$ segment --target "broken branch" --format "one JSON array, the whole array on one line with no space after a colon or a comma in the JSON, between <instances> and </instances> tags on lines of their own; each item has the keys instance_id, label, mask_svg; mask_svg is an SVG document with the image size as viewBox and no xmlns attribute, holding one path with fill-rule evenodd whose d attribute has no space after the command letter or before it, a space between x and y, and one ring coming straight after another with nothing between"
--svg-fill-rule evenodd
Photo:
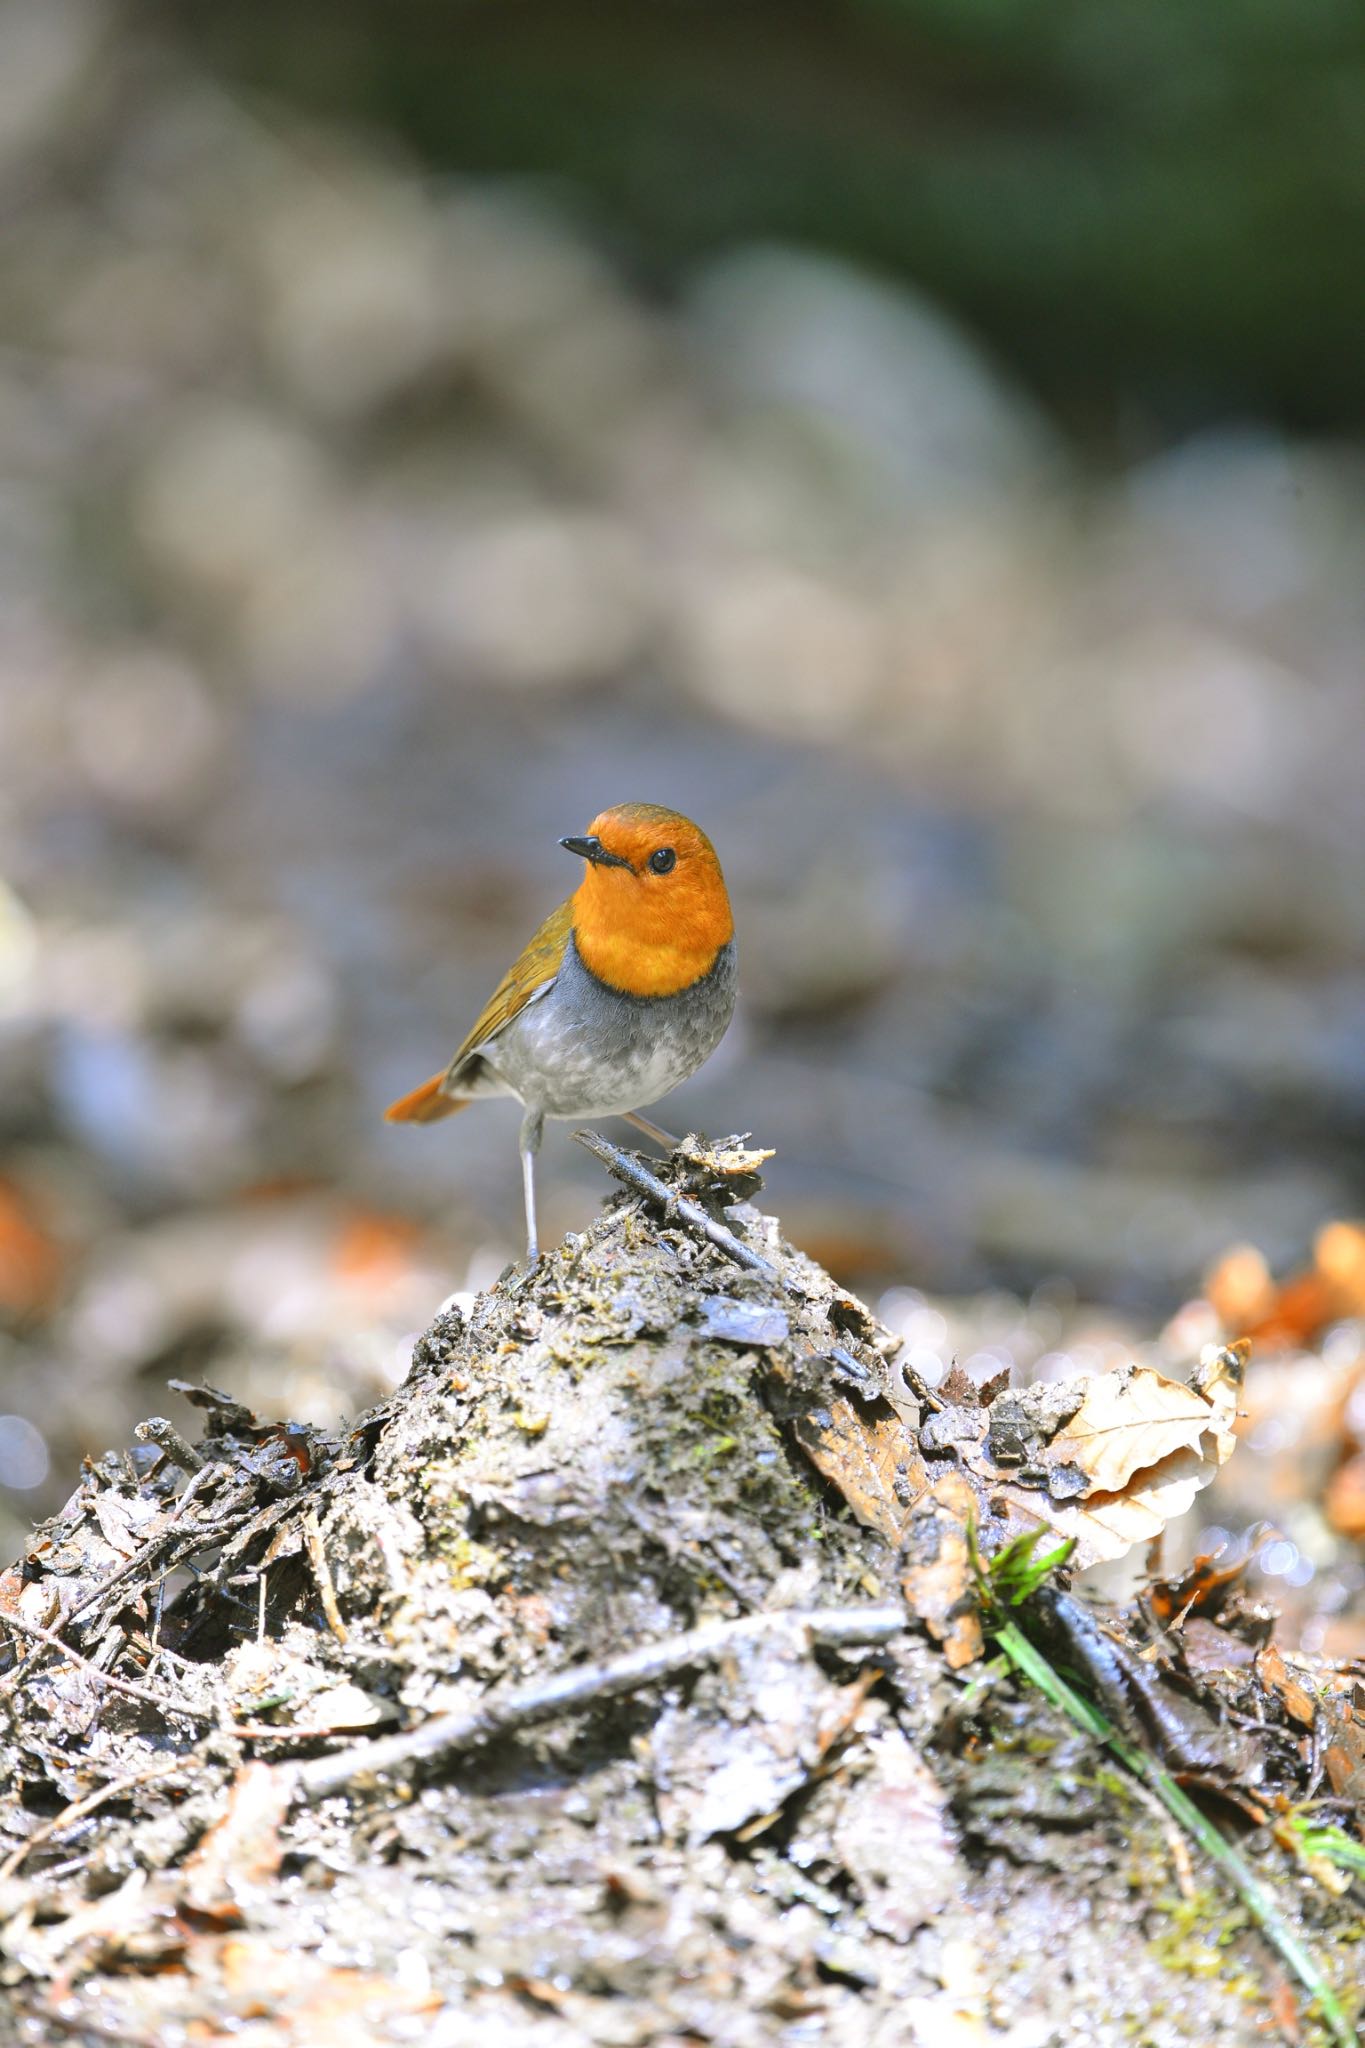
<instances>
[{"instance_id":1,"label":"broken branch","mask_svg":"<svg viewBox=\"0 0 1365 2048\"><path fill-rule=\"evenodd\" d=\"M639 1689L697 1665L713 1662L743 1644L779 1629L803 1624L812 1643L833 1647L882 1643L907 1627L906 1609L898 1604L808 1610L781 1610L726 1623L709 1624L596 1664L574 1665L537 1685L490 1696L473 1712L438 1715L412 1730L366 1743L301 1765L281 1766L293 1798L318 1802L361 1779L402 1770Z\"/></svg>"},{"instance_id":2,"label":"broken branch","mask_svg":"<svg viewBox=\"0 0 1365 2048\"><path fill-rule=\"evenodd\" d=\"M611 1175L664 1210L666 1218L680 1222L737 1263L776 1282L780 1277L771 1263L749 1247L737 1235L713 1219L697 1202L671 1188L633 1155L613 1145L594 1132L579 1129L572 1137L601 1162Z\"/></svg>"}]
</instances>

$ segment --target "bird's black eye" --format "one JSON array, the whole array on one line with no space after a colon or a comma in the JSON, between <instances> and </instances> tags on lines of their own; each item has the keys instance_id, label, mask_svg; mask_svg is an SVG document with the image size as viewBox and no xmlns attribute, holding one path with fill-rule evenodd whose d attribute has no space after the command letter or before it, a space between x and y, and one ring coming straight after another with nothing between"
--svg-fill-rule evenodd
<instances>
[{"instance_id":1,"label":"bird's black eye","mask_svg":"<svg viewBox=\"0 0 1365 2048\"><path fill-rule=\"evenodd\" d=\"M663 875L671 872L676 863L676 851L671 847L662 847L653 852L649 858L648 865L655 874Z\"/></svg>"}]
</instances>

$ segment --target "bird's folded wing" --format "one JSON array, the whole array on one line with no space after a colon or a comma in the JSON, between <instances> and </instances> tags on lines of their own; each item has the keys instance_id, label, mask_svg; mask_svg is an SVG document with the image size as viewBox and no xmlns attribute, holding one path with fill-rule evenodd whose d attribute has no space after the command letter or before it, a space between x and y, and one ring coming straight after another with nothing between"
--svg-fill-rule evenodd
<instances>
[{"instance_id":1,"label":"bird's folded wing","mask_svg":"<svg viewBox=\"0 0 1365 2048\"><path fill-rule=\"evenodd\" d=\"M558 973L568 947L573 921L572 901L568 899L545 919L515 962L500 981L478 1019L450 1062L446 1078L453 1078L465 1060L504 1029L537 995L546 989Z\"/></svg>"}]
</instances>

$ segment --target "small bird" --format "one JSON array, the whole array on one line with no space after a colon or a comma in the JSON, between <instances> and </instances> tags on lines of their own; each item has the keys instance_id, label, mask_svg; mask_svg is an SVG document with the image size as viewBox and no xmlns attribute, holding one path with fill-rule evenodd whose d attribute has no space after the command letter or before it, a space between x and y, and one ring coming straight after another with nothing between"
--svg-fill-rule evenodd
<instances>
[{"instance_id":1,"label":"small bird","mask_svg":"<svg viewBox=\"0 0 1365 2048\"><path fill-rule=\"evenodd\" d=\"M547 917L499 984L447 1068L387 1108L388 1121L426 1123L445 1117L486 1096L513 1096L525 1106L520 1132L528 1265L538 1258L534 1172L545 1119L620 1115L660 1144L673 1145L670 1135L636 1113L696 1072L718 1044L733 1014L736 979L732 913L719 861L707 835L692 821L665 806L631 802L601 812L585 832L558 841L587 864L577 890Z\"/></svg>"}]
</instances>

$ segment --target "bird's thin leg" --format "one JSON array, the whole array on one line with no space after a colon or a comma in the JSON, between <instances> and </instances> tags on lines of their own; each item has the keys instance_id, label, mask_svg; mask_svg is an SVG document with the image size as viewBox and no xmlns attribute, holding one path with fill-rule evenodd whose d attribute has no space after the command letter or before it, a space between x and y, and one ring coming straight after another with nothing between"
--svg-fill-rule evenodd
<instances>
[{"instance_id":1,"label":"bird's thin leg","mask_svg":"<svg viewBox=\"0 0 1365 2048\"><path fill-rule=\"evenodd\" d=\"M634 1112L623 1112L623 1119L668 1151L675 1150L681 1141L650 1120Z\"/></svg>"},{"instance_id":2,"label":"bird's thin leg","mask_svg":"<svg viewBox=\"0 0 1365 2048\"><path fill-rule=\"evenodd\" d=\"M527 1245L527 1266L534 1265L539 1257L535 1191L535 1158L540 1146L543 1130L543 1111L528 1110L521 1124L519 1146L522 1165Z\"/></svg>"}]
</instances>

